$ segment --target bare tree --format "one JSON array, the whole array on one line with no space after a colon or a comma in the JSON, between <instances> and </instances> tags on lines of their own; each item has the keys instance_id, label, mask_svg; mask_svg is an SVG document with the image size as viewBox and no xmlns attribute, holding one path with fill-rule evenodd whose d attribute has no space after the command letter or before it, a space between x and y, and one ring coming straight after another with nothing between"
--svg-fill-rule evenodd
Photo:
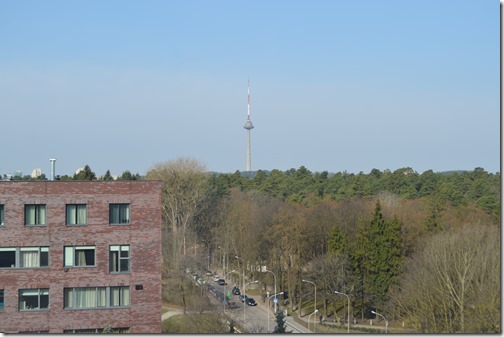
<instances>
[{"instance_id":1,"label":"bare tree","mask_svg":"<svg viewBox=\"0 0 504 337\"><path fill-rule=\"evenodd\" d=\"M476 225L466 225L458 229L436 235L426 246L423 252L407 263L409 268L400 290L394 297L396 307L400 310L397 314L412 324L418 331L433 333L465 333L500 332L500 255L499 230L495 227Z\"/></svg>"},{"instance_id":2,"label":"bare tree","mask_svg":"<svg viewBox=\"0 0 504 337\"><path fill-rule=\"evenodd\" d=\"M170 232L173 237L173 250L175 259L181 253L186 255L188 229L192 220L198 212L198 204L201 200L205 192L208 179L208 175L205 171L205 167L194 159L188 158L179 158L174 161L170 161L154 165L147 173L146 178L150 180L159 180L163 181L163 212L165 224L169 231L164 231L168 236Z\"/></svg>"}]
</instances>

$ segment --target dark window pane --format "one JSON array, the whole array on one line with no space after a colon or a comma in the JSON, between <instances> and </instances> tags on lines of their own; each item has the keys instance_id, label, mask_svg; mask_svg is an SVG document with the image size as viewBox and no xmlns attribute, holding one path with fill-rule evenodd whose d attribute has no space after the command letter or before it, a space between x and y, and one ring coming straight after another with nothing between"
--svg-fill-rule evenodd
<instances>
[{"instance_id":1,"label":"dark window pane","mask_svg":"<svg viewBox=\"0 0 504 337\"><path fill-rule=\"evenodd\" d=\"M47 267L49 263L49 253L47 252L41 252L40 259L40 267Z\"/></svg>"},{"instance_id":2,"label":"dark window pane","mask_svg":"<svg viewBox=\"0 0 504 337\"><path fill-rule=\"evenodd\" d=\"M0 268L8 268L15 267L15 251L0 251Z\"/></svg>"},{"instance_id":3,"label":"dark window pane","mask_svg":"<svg viewBox=\"0 0 504 337\"><path fill-rule=\"evenodd\" d=\"M121 271L124 272L128 272L129 270L129 260L127 260L123 259L122 261L121 259Z\"/></svg>"}]
</instances>

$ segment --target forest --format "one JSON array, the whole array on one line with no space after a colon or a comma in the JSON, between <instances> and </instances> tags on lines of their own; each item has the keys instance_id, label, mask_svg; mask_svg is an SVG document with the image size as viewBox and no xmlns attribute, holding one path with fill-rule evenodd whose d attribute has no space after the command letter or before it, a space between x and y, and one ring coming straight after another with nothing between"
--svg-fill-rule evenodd
<instances>
[{"instance_id":1,"label":"forest","mask_svg":"<svg viewBox=\"0 0 504 337\"><path fill-rule=\"evenodd\" d=\"M163 180L165 287L166 300L190 302L178 275L187 265L197 263L205 270L207 265L240 270L243 262L248 279L273 283L270 271L276 276L279 290L288 294L289 311L298 315L305 315L306 303L313 300L313 288L302 280L309 280L317 286L317 303L324 316L339 321L346 318L346 297L336 295L335 291L347 294L350 301L350 318L361 321L374 316L371 311L379 312L417 332L428 333L477 333L501 331L500 312L500 174L487 172L479 167L471 171L435 172L427 171L420 174L409 168L382 171L374 169L368 174L312 172L303 166L283 172L278 170L226 174L206 172L204 166L190 157L154 165L147 173L145 179Z\"/></svg>"},{"instance_id":2,"label":"forest","mask_svg":"<svg viewBox=\"0 0 504 337\"><path fill-rule=\"evenodd\" d=\"M350 318L360 322L375 316L370 311L380 312L392 322L399 322L412 331L423 333L501 333L501 255L500 238L501 182L500 173L490 173L479 167L471 171L434 172L429 170L419 174L411 168L399 168L394 171L373 169L369 173L313 172L303 166L297 169L248 172L222 173L208 172L202 164L190 157L154 164L143 177L126 171L117 179L124 180L163 180L163 296L165 301L182 305L185 309L208 308L211 304L187 282L185 271L188 266L206 269L245 270L247 280L260 280L271 289L274 274L279 289L289 296L283 303L293 315L307 315L315 295L306 280L316 285L317 305L324 316L338 322L345 319L349 308ZM62 176L60 180L114 180L108 171L100 178L87 166L75 176ZM346 308L347 298L334 291L348 295L350 307Z\"/></svg>"}]
</instances>

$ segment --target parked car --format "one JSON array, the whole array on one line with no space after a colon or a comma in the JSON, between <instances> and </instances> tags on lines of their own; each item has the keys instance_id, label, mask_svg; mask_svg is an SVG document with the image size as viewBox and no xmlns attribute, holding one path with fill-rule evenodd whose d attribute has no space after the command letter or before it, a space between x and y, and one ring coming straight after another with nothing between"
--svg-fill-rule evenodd
<instances>
[{"instance_id":1,"label":"parked car","mask_svg":"<svg viewBox=\"0 0 504 337\"><path fill-rule=\"evenodd\" d=\"M226 285L226 283L224 279L219 279L218 282L219 285Z\"/></svg>"},{"instance_id":2,"label":"parked car","mask_svg":"<svg viewBox=\"0 0 504 337\"><path fill-rule=\"evenodd\" d=\"M213 274L211 271L207 270L206 272L206 276L212 276Z\"/></svg>"},{"instance_id":3,"label":"parked car","mask_svg":"<svg viewBox=\"0 0 504 337\"><path fill-rule=\"evenodd\" d=\"M246 304L250 306L256 306L257 304L255 300L253 298L249 297L246 300Z\"/></svg>"},{"instance_id":4,"label":"parked car","mask_svg":"<svg viewBox=\"0 0 504 337\"><path fill-rule=\"evenodd\" d=\"M218 282L220 278L217 274L212 277L215 282Z\"/></svg>"},{"instance_id":5,"label":"parked car","mask_svg":"<svg viewBox=\"0 0 504 337\"><path fill-rule=\"evenodd\" d=\"M248 298L248 296L243 294L242 293L239 297L240 301L243 302L247 300Z\"/></svg>"},{"instance_id":6,"label":"parked car","mask_svg":"<svg viewBox=\"0 0 504 337\"><path fill-rule=\"evenodd\" d=\"M235 295L240 295L240 291L238 287L237 289L236 285L232 290L232 293Z\"/></svg>"}]
</instances>

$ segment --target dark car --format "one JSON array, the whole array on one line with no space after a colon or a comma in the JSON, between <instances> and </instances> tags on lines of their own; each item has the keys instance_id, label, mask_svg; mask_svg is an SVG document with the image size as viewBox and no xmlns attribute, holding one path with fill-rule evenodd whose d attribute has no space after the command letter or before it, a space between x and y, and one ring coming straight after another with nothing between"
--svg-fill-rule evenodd
<instances>
[{"instance_id":1,"label":"dark car","mask_svg":"<svg viewBox=\"0 0 504 337\"><path fill-rule=\"evenodd\" d=\"M240 291L239 288L235 287L232 289L232 293L235 295L240 295Z\"/></svg>"},{"instance_id":2,"label":"dark car","mask_svg":"<svg viewBox=\"0 0 504 337\"><path fill-rule=\"evenodd\" d=\"M243 302L247 300L248 298L249 297L243 294L242 293L239 297L240 301Z\"/></svg>"},{"instance_id":3,"label":"dark car","mask_svg":"<svg viewBox=\"0 0 504 337\"><path fill-rule=\"evenodd\" d=\"M219 285L226 285L226 283L224 279L219 279L218 282Z\"/></svg>"},{"instance_id":4,"label":"dark car","mask_svg":"<svg viewBox=\"0 0 504 337\"><path fill-rule=\"evenodd\" d=\"M255 300L253 298L249 297L246 300L246 304L250 306L256 306L257 304Z\"/></svg>"}]
</instances>

